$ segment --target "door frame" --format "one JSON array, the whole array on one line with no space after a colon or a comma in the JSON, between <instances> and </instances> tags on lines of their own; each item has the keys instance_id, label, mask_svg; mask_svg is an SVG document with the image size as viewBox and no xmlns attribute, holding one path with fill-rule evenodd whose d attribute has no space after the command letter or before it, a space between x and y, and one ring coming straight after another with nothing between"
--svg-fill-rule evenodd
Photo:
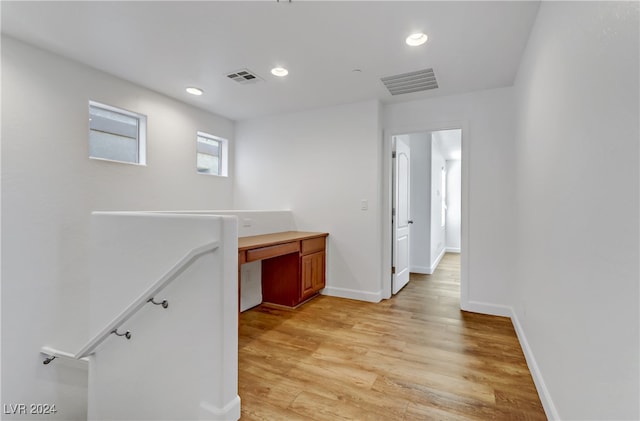
<instances>
[{"instance_id":1,"label":"door frame","mask_svg":"<svg viewBox=\"0 0 640 421\"><path fill-rule=\"evenodd\" d=\"M398 272L398 261L395 261L397 257L397 250L394 250L398 244L398 228L397 224L400 218L400 213L398 208L399 200L396 204L396 196L398 193L398 162L399 158L398 151L398 141L397 136L392 136L391 140L392 144L392 171L391 175L392 179L392 209L396 206L396 214L394 219L392 214L392 239L391 246L392 260L391 264L396 266L396 273L392 271L391 282L391 294L395 296L402 288L408 284L410 276L410 238L412 219L410 214L411 210L410 204L411 204L410 196L411 192L410 171L411 166L410 155L410 144L400 141L405 144L408 151L408 162L407 187L408 191L407 204L408 205L407 214L406 236L407 240L407 256L406 279L402 286L394 294L394 277L396 282L398 281L398 276L401 272Z\"/></svg>"},{"instance_id":2,"label":"door frame","mask_svg":"<svg viewBox=\"0 0 640 421\"><path fill-rule=\"evenodd\" d=\"M469 308L468 301L468 293L471 280L470 275L469 259L470 255L469 240L470 223L469 218L470 203L469 196L470 189L469 168L469 155L470 137L467 120L427 123L417 127L407 127L395 129L387 129L383 130L382 161L382 187L381 196L382 206L381 210L382 226L382 289L382 298L387 299L392 298L392 277L391 273L392 259L392 208L393 204L392 187L392 138L399 135L426 132L433 132L443 130L458 129L462 130L461 139L462 158L461 167L461 262L460 308L464 310Z\"/></svg>"}]
</instances>

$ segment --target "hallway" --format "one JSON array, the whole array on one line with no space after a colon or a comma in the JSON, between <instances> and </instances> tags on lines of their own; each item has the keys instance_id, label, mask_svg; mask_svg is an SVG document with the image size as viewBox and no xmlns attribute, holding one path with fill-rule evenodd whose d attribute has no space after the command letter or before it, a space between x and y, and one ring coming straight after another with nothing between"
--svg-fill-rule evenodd
<instances>
[{"instance_id":1,"label":"hallway","mask_svg":"<svg viewBox=\"0 0 640 421\"><path fill-rule=\"evenodd\" d=\"M459 311L459 255L448 253L433 275L412 275L411 282L397 295L378 304L321 296L295 310L291 310L262 305L243 313L240 318L239 351L239 393L242 400L242 420L423 420L427 419L470 420L504 419L515 420L542 420L546 419L514 330L509 319Z\"/></svg>"}]
</instances>

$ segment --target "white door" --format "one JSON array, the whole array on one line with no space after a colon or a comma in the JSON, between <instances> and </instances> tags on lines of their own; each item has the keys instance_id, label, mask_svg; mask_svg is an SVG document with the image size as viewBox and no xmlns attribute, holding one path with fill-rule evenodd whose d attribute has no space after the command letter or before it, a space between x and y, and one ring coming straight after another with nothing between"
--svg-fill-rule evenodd
<instances>
[{"instance_id":1,"label":"white door","mask_svg":"<svg viewBox=\"0 0 640 421\"><path fill-rule=\"evenodd\" d=\"M409 282L409 243L410 229L409 227L412 222L410 216L410 149L409 144L400 137L395 137L394 170L394 184L393 235L393 260L392 291L394 295Z\"/></svg>"}]
</instances>

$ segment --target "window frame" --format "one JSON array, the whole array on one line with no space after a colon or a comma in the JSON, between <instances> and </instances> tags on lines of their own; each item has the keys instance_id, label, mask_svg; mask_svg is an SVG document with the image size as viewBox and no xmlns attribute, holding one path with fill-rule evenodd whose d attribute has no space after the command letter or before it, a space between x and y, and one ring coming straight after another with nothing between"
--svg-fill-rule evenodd
<instances>
[{"instance_id":1,"label":"window frame","mask_svg":"<svg viewBox=\"0 0 640 421\"><path fill-rule=\"evenodd\" d=\"M146 141L147 127L147 116L139 113L134 112L121 108L91 100L89 100L89 105L88 110L89 116L88 120L90 120L91 112L92 107L137 119L138 123L137 138L137 162L113 159L91 155L91 150L89 150L89 159L103 161L142 166L146 166L147 160L146 161L147 149ZM89 141L90 143L91 130L91 124L89 121Z\"/></svg>"},{"instance_id":2,"label":"window frame","mask_svg":"<svg viewBox=\"0 0 640 421\"><path fill-rule=\"evenodd\" d=\"M228 177L228 139L205 132L201 131L197 131L196 136L196 170L197 174L201 175L223 177ZM206 172L198 171L198 154L216 156L205 152L201 152L198 147L200 142L200 137L218 142L218 156L219 162L218 169L218 173Z\"/></svg>"}]
</instances>

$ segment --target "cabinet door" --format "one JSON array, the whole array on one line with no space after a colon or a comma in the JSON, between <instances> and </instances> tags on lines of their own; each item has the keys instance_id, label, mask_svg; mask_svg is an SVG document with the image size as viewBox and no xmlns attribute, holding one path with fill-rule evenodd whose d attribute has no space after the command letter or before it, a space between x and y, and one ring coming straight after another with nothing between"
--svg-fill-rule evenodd
<instances>
[{"instance_id":1,"label":"cabinet door","mask_svg":"<svg viewBox=\"0 0 640 421\"><path fill-rule=\"evenodd\" d=\"M313 295L313 260L314 254L309 254L301 257L301 280L300 299L301 301L312 295Z\"/></svg>"},{"instance_id":2,"label":"cabinet door","mask_svg":"<svg viewBox=\"0 0 640 421\"><path fill-rule=\"evenodd\" d=\"M320 252L315 254L316 256L313 260L312 268L315 275L312 278L313 290L315 294L325 287L325 252Z\"/></svg>"},{"instance_id":3,"label":"cabinet door","mask_svg":"<svg viewBox=\"0 0 640 421\"><path fill-rule=\"evenodd\" d=\"M316 252L318 253L309 254L301 257L301 298L302 301L316 293L325 286L324 272L325 272L325 252Z\"/></svg>"},{"instance_id":4,"label":"cabinet door","mask_svg":"<svg viewBox=\"0 0 640 421\"><path fill-rule=\"evenodd\" d=\"M300 299L303 300L308 298L317 292L324 288L324 253L322 250L321 252L309 254L301 257L302 275L300 293Z\"/></svg>"}]
</instances>

